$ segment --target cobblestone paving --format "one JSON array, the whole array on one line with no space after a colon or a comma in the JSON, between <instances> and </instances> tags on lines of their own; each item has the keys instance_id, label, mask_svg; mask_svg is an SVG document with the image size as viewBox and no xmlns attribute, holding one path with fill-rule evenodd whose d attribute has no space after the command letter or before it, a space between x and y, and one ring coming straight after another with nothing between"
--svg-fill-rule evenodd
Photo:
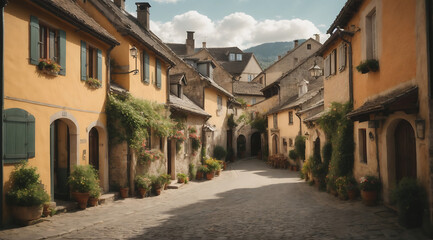
<instances>
[{"instance_id":1,"label":"cobblestone paving","mask_svg":"<svg viewBox=\"0 0 433 240\"><path fill-rule=\"evenodd\" d=\"M327 193L321 192L298 178L298 173L268 168L263 162L253 159L245 159L230 165L229 169L211 181L191 182L179 189L164 191L161 196L142 199L130 198L76 212L57 215L41 223L31 226L0 231L0 239L37 239L41 238L66 239L426 239L419 229L406 230L397 224L396 215L382 206L366 207L359 201L341 201Z\"/></svg>"}]
</instances>

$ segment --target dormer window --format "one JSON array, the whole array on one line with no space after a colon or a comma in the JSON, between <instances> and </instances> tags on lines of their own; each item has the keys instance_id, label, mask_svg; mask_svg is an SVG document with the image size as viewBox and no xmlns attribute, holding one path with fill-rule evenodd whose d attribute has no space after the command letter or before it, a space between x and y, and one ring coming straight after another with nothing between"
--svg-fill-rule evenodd
<instances>
[{"instance_id":1,"label":"dormer window","mask_svg":"<svg viewBox=\"0 0 433 240\"><path fill-rule=\"evenodd\" d=\"M235 61L235 53L230 53L229 56L229 61Z\"/></svg>"},{"instance_id":2,"label":"dormer window","mask_svg":"<svg viewBox=\"0 0 433 240\"><path fill-rule=\"evenodd\" d=\"M308 90L308 86L309 82L305 80L303 80L303 82L302 80L300 84L299 82L298 89L298 95L299 97L305 94Z\"/></svg>"},{"instance_id":3,"label":"dormer window","mask_svg":"<svg viewBox=\"0 0 433 240\"><path fill-rule=\"evenodd\" d=\"M242 61L242 54L236 54L236 61Z\"/></svg>"},{"instance_id":4,"label":"dormer window","mask_svg":"<svg viewBox=\"0 0 433 240\"><path fill-rule=\"evenodd\" d=\"M213 68L215 68L215 66L213 62L209 60L204 60L206 61L201 61L197 63L197 67L199 72L203 75L212 79L213 77Z\"/></svg>"}]
</instances>

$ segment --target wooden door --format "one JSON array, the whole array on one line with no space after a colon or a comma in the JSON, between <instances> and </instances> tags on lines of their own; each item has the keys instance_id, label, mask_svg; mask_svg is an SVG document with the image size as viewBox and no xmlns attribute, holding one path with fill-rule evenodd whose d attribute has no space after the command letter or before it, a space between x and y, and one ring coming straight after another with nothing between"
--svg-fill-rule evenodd
<instances>
[{"instance_id":1,"label":"wooden door","mask_svg":"<svg viewBox=\"0 0 433 240\"><path fill-rule=\"evenodd\" d=\"M89 164L93 166L96 170L99 170L99 136L98 132L96 128L92 128L90 132L89 133Z\"/></svg>"},{"instance_id":2,"label":"wooden door","mask_svg":"<svg viewBox=\"0 0 433 240\"><path fill-rule=\"evenodd\" d=\"M395 148L396 170L396 177L397 183L404 177L417 178L416 161L416 148L415 135L412 127L408 121L402 120L398 124L395 131Z\"/></svg>"}]
</instances>

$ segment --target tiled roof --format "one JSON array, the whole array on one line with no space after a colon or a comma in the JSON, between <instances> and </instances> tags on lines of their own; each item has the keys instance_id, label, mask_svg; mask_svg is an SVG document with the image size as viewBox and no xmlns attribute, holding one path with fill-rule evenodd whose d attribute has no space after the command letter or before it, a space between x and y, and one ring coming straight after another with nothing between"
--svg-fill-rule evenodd
<instances>
[{"instance_id":1,"label":"tiled roof","mask_svg":"<svg viewBox=\"0 0 433 240\"><path fill-rule=\"evenodd\" d=\"M309 122L318 120L318 119L324 115L325 111L321 111L323 112L320 112L308 118L304 119L304 122Z\"/></svg>"},{"instance_id":2,"label":"tiled roof","mask_svg":"<svg viewBox=\"0 0 433 240\"><path fill-rule=\"evenodd\" d=\"M231 98L234 98L234 96L229 92L219 85L213 80L200 74L203 79L208 82L211 86L225 94L227 96Z\"/></svg>"},{"instance_id":3,"label":"tiled roof","mask_svg":"<svg viewBox=\"0 0 433 240\"><path fill-rule=\"evenodd\" d=\"M207 49L214 59L216 59L222 66L226 71L233 75L240 75L243 71L249 62L253 55L253 53L245 53L237 47L228 47L226 48L207 48ZM242 61L229 61L229 53L242 54Z\"/></svg>"},{"instance_id":4,"label":"tiled roof","mask_svg":"<svg viewBox=\"0 0 433 240\"><path fill-rule=\"evenodd\" d=\"M138 22L137 18L125 11L116 6L111 0L87 0L94 4L107 18L115 27L117 31L123 34L129 34L140 42L148 48L155 52L161 58L172 65L175 65L170 52L163 46L164 44L158 37L149 30L144 29Z\"/></svg>"},{"instance_id":5,"label":"tiled roof","mask_svg":"<svg viewBox=\"0 0 433 240\"><path fill-rule=\"evenodd\" d=\"M263 93L260 91L263 87L263 85L259 83L252 82L248 82L236 81L233 84L233 90L234 94L245 95L252 95L263 96Z\"/></svg>"},{"instance_id":6,"label":"tiled roof","mask_svg":"<svg viewBox=\"0 0 433 240\"><path fill-rule=\"evenodd\" d=\"M185 56L187 54L186 45L187 44L170 43L166 43L167 46L175 53L180 56Z\"/></svg>"},{"instance_id":7,"label":"tiled roof","mask_svg":"<svg viewBox=\"0 0 433 240\"><path fill-rule=\"evenodd\" d=\"M347 116L352 119L355 120L363 119L363 117L373 113L381 112L387 114L397 111L414 112L418 111L418 86L408 86L408 87L397 89L388 93L388 94L381 95L365 102L362 106L350 112Z\"/></svg>"},{"instance_id":8,"label":"tiled roof","mask_svg":"<svg viewBox=\"0 0 433 240\"><path fill-rule=\"evenodd\" d=\"M194 103L188 98L184 95L183 94L182 99L177 97L177 96L171 94L169 97L170 105L170 107L181 111L185 111L191 113L208 117L212 116L206 112L201 108Z\"/></svg>"},{"instance_id":9,"label":"tiled roof","mask_svg":"<svg viewBox=\"0 0 433 240\"><path fill-rule=\"evenodd\" d=\"M169 76L170 80L171 85L172 84L176 84L180 83L181 80L184 80L185 85L187 84L185 76L185 73L181 73L177 74L174 74Z\"/></svg>"},{"instance_id":10,"label":"tiled roof","mask_svg":"<svg viewBox=\"0 0 433 240\"><path fill-rule=\"evenodd\" d=\"M80 7L74 0L34 0L32 1L41 6L45 9L50 11L56 15L66 20L70 23L80 28L80 30L84 31L111 44L115 45L119 44L115 37L110 34L106 29L101 26L91 17L87 14L85 10Z\"/></svg>"},{"instance_id":11,"label":"tiled roof","mask_svg":"<svg viewBox=\"0 0 433 240\"><path fill-rule=\"evenodd\" d=\"M289 98L289 100L279 106L274 108L267 113L270 114L271 114L279 112L285 110L289 109L294 108L303 104L310 100L314 97L318 95L323 89L323 87L321 87L321 88L309 91L300 97L297 97L297 96Z\"/></svg>"}]
</instances>

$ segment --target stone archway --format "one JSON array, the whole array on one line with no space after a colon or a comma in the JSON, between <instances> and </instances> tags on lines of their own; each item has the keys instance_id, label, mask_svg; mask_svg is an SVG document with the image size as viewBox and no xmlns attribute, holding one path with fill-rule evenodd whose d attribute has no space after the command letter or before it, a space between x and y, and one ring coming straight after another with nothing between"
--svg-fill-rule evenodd
<instances>
[{"instance_id":1,"label":"stone archway","mask_svg":"<svg viewBox=\"0 0 433 240\"><path fill-rule=\"evenodd\" d=\"M109 186L108 179L109 172L108 163L108 152L107 145L108 141L105 127L102 123L98 121L94 121L88 126L86 130L88 134L88 154L89 164L98 169L100 184L104 191L108 191Z\"/></svg>"}]
</instances>

